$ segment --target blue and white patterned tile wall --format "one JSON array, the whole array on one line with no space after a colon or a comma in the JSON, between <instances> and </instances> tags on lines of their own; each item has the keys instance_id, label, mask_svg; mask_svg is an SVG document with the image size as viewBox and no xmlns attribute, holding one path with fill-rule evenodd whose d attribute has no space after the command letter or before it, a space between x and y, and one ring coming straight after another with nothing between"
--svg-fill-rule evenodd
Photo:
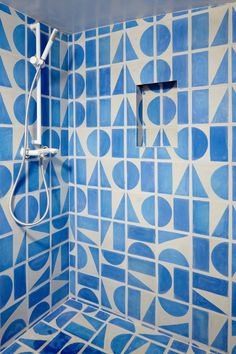
<instances>
[{"instance_id":1,"label":"blue and white patterned tile wall","mask_svg":"<svg viewBox=\"0 0 236 354\"><path fill-rule=\"evenodd\" d=\"M34 20L0 3L0 328L1 346L5 346L24 330L68 296L69 288L68 284L69 278L69 232L68 219L69 213L68 166L68 136L69 132L68 121L67 93L68 47L68 36L61 35L56 39L46 65L42 72L42 101L43 141L44 145L58 147L60 152L56 159L45 161L46 176L50 187L51 201L51 209L46 219L42 224L30 229L25 230L17 226L11 217L8 208L10 189L19 168L21 158L20 154L23 138L25 106L26 95L35 71L34 67L30 64L29 59L35 52L35 34L26 26ZM25 168L25 174L29 174L28 181L23 175L15 199L15 212L21 220L27 220L31 222L44 213L45 207L45 191L39 171L39 165L37 161L28 161ZM35 135L36 103L34 98L31 103L30 114L30 133ZM42 24L41 42L43 49L48 39L50 28Z\"/></svg>"},{"instance_id":2,"label":"blue and white patterned tile wall","mask_svg":"<svg viewBox=\"0 0 236 354\"><path fill-rule=\"evenodd\" d=\"M74 54L74 74L71 78L71 108L74 113L74 127L71 131L70 146L72 176L70 180L71 202L71 222L72 228L70 254L71 275L70 280L72 294L78 297L184 338L203 343L222 352L236 352L236 248L236 153L236 6L230 5L170 14L99 28L75 35L71 50ZM173 81L177 81L177 100L176 105L178 132L178 146L147 148L137 146L136 85Z\"/></svg>"},{"instance_id":3,"label":"blue and white patterned tile wall","mask_svg":"<svg viewBox=\"0 0 236 354\"><path fill-rule=\"evenodd\" d=\"M68 295L69 265L71 294L168 332L209 346L220 352L235 352L236 340L236 240L236 157L235 153L236 133L236 9L233 5L201 9L134 21L96 29L71 36L59 35L43 73L43 144L61 148L57 159L48 160L45 166L51 194L51 211L44 223L25 232L11 220L8 210L9 191L19 167L23 131L24 101L34 70L28 59L34 52L35 37L25 25L32 20L0 4L0 142L0 289L1 346L5 345ZM137 104L136 85L177 80L177 98L175 106L178 134L178 147L141 147L137 147ZM16 213L20 218L32 221L43 213L45 205L45 191L39 174L37 162L29 162L25 170L31 174L28 182L23 178L16 197ZM34 133L35 101L30 112L31 134ZM42 25L42 43L46 44L49 28Z\"/></svg>"}]
</instances>

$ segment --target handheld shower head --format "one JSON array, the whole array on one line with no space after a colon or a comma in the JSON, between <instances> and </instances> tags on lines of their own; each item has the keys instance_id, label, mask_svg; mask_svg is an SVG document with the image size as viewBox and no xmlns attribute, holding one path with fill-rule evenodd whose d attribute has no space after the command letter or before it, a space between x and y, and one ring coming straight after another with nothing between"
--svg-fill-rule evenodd
<instances>
[{"instance_id":1,"label":"handheld shower head","mask_svg":"<svg viewBox=\"0 0 236 354\"><path fill-rule=\"evenodd\" d=\"M47 57L51 47L55 39L58 32L58 30L57 29L53 29L53 30L50 37L49 38L48 42L41 56L41 61L42 59L45 63L45 61Z\"/></svg>"}]
</instances>

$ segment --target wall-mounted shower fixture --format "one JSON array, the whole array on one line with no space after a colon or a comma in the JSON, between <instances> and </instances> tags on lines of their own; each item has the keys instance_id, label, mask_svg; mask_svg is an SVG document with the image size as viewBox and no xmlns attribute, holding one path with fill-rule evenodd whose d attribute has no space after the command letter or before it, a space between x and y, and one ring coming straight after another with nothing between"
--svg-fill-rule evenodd
<instances>
[{"instance_id":1,"label":"wall-mounted shower fixture","mask_svg":"<svg viewBox=\"0 0 236 354\"><path fill-rule=\"evenodd\" d=\"M48 212L50 203L49 196L49 192L45 177L44 169L43 164L43 160L46 156L51 155L55 155L58 151L58 149L50 148L46 146L42 146L41 111L41 79L40 75L41 69L45 64L45 61L48 55L52 45L56 37L58 31L57 29L53 29L47 44L41 56L40 33L40 23L35 23L30 25L30 29L35 31L36 35L36 56L31 57L30 61L36 68L36 72L34 77L30 88L26 106L25 117L24 138L24 142L23 147L21 150L22 160L20 168L14 184L11 191L10 196L9 205L10 213L13 219L19 224L26 227L30 226L34 226L40 223L46 216ZM25 163L27 159L32 157L38 157L40 162L40 168L46 192L47 204L45 211L42 217L36 221L32 223L26 223L21 221L14 215L13 208L13 201L14 193L18 184ZM28 132L29 118L29 110L30 102L35 85L37 84L36 88L37 92L36 98L37 100L37 130L36 139L31 141L35 148L36 149L29 149L28 138L29 130Z\"/></svg>"},{"instance_id":2,"label":"wall-mounted shower fixture","mask_svg":"<svg viewBox=\"0 0 236 354\"><path fill-rule=\"evenodd\" d=\"M23 158L24 154L25 153L27 159L31 157L45 157L49 155L56 155L58 153L58 149L54 148L49 148L46 146L36 149L26 149L26 153L24 152L24 148L21 149L20 153Z\"/></svg>"},{"instance_id":3,"label":"wall-mounted shower fixture","mask_svg":"<svg viewBox=\"0 0 236 354\"><path fill-rule=\"evenodd\" d=\"M58 30L54 29L42 54L41 56L41 50L40 29L40 23L35 23L30 25L30 29L35 31L36 39L36 55L30 58L30 62L36 67L40 67L40 68L44 67L45 63L45 61L49 53L51 47L56 37ZM37 100L37 128L36 139L31 142L34 143L32 144L41 146L42 142L41 121L42 123L41 116L41 78L39 74L37 81L37 94L36 98Z\"/></svg>"}]
</instances>

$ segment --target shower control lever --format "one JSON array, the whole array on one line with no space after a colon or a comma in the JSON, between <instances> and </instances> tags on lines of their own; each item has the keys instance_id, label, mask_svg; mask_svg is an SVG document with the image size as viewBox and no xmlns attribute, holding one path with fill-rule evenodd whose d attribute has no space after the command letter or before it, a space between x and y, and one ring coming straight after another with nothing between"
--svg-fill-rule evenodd
<instances>
[{"instance_id":1,"label":"shower control lever","mask_svg":"<svg viewBox=\"0 0 236 354\"><path fill-rule=\"evenodd\" d=\"M26 158L35 157L45 157L51 154L51 155L55 155L57 154L59 150L55 148L50 148L46 146L36 149L26 149ZM23 157L24 153L24 148L22 148L21 150L21 154Z\"/></svg>"}]
</instances>

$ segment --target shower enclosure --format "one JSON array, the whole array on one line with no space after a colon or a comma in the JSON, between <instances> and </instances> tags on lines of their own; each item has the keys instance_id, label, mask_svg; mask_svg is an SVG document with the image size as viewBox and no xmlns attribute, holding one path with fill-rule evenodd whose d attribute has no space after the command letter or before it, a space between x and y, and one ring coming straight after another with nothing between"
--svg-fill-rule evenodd
<instances>
[{"instance_id":1,"label":"shower enclosure","mask_svg":"<svg viewBox=\"0 0 236 354\"><path fill-rule=\"evenodd\" d=\"M153 13L148 17L110 24L70 34L53 30L54 23L45 24L2 3L0 9L0 342L4 354L21 352L56 353L236 353L236 241L236 153L236 7L234 3L163 14ZM12 214L8 205L13 195Z\"/></svg>"}]
</instances>

